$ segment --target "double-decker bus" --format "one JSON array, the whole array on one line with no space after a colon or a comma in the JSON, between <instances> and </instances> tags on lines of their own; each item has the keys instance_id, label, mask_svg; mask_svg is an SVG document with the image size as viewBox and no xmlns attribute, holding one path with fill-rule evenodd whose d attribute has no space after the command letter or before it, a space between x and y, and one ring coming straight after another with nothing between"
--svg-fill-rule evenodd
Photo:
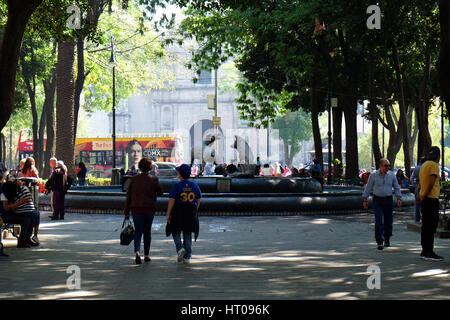
<instances>
[{"instance_id":1,"label":"double-decker bus","mask_svg":"<svg viewBox=\"0 0 450 320\"><path fill-rule=\"evenodd\" d=\"M177 134L171 133L120 136L116 137L116 155L115 160L117 168L122 168L126 171L134 166L137 170L137 164L142 157L147 157L157 162L164 162L181 163L183 159L183 150L181 137ZM84 162L88 170L88 173L96 177L110 177L112 170L112 137L87 137L85 138L77 138L75 146L75 163ZM19 137L18 151L20 159L33 155L33 140L29 139L22 141Z\"/></svg>"},{"instance_id":2,"label":"double-decker bus","mask_svg":"<svg viewBox=\"0 0 450 320\"><path fill-rule=\"evenodd\" d=\"M130 169L134 166L137 170L137 164L142 157L146 157L151 159L156 162L166 162L181 163L183 158L182 145L180 136L176 134L150 134L137 136L119 137L116 138L116 167L126 170ZM112 141L111 137L99 137L97 138L77 138L75 150L75 163L84 162L88 170L88 172L97 177L107 177L111 176L112 166Z\"/></svg>"}]
</instances>

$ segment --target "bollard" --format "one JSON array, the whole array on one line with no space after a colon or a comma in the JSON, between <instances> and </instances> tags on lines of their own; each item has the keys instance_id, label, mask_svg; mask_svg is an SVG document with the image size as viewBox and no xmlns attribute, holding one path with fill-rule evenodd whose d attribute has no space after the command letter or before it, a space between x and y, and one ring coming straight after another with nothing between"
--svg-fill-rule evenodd
<instances>
[{"instance_id":1,"label":"bollard","mask_svg":"<svg viewBox=\"0 0 450 320\"><path fill-rule=\"evenodd\" d=\"M118 168L113 168L112 170L111 181L111 185L120 185L120 172Z\"/></svg>"}]
</instances>

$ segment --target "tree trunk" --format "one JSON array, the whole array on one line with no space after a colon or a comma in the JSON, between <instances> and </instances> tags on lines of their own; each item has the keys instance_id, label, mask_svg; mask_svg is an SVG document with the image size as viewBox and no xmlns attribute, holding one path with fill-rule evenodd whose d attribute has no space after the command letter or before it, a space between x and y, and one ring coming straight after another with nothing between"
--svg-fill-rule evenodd
<instances>
[{"instance_id":1,"label":"tree trunk","mask_svg":"<svg viewBox=\"0 0 450 320\"><path fill-rule=\"evenodd\" d=\"M56 69L53 69L50 77L43 81L45 95L45 99L44 103L46 110L46 131L47 135L46 150L46 156L44 160L44 168L42 176L45 178L49 177L50 173L49 163L49 159L55 155L55 102L56 80Z\"/></svg>"},{"instance_id":2,"label":"tree trunk","mask_svg":"<svg viewBox=\"0 0 450 320\"><path fill-rule=\"evenodd\" d=\"M393 114L392 104L390 104L384 95L382 99L382 104L385 111L386 119L385 123L379 116L379 119L384 127L388 130L389 136L388 145L385 158L391 162L391 168L395 166L396 155L397 155L401 147L402 141L402 137L400 133L401 132L404 120L405 119L401 118L397 121Z\"/></svg>"},{"instance_id":3,"label":"tree trunk","mask_svg":"<svg viewBox=\"0 0 450 320\"><path fill-rule=\"evenodd\" d=\"M36 164L36 168L37 167L40 174L42 174L42 172L44 165L44 133L46 125L46 120L47 106L44 102L43 106L39 123L38 136L39 136L38 140L37 149L39 152L39 156L37 159L37 161L35 157Z\"/></svg>"},{"instance_id":4,"label":"tree trunk","mask_svg":"<svg viewBox=\"0 0 450 320\"><path fill-rule=\"evenodd\" d=\"M419 133L417 156L418 162L421 157L425 156L431 146L432 142L431 137L428 126L428 116L430 104L429 101L428 85L429 85L431 69L431 54L427 52L425 64L423 79L421 84L418 103L416 103L416 114L417 122Z\"/></svg>"},{"instance_id":5,"label":"tree trunk","mask_svg":"<svg viewBox=\"0 0 450 320\"><path fill-rule=\"evenodd\" d=\"M7 0L8 18L3 31L2 40L0 44L0 127L0 131L5 127L11 115L14 108L14 103L15 81L20 51L21 44L26 25L31 15L43 0Z\"/></svg>"},{"instance_id":6,"label":"tree trunk","mask_svg":"<svg viewBox=\"0 0 450 320\"><path fill-rule=\"evenodd\" d=\"M3 162L6 168L6 140L4 134L0 132L0 162ZM2 178L1 176L0 178Z\"/></svg>"},{"instance_id":7,"label":"tree trunk","mask_svg":"<svg viewBox=\"0 0 450 320\"><path fill-rule=\"evenodd\" d=\"M32 115L32 123L33 145L33 157L35 161L36 166L40 173L42 168L41 161L42 163L41 157L43 149L43 144L41 140L43 139L43 135L40 134L41 131L39 126L39 122L36 101L36 75L33 66L36 62L34 57L34 53L33 42L30 38L30 62L27 64L25 61L25 52L21 51L19 60L20 60L21 67L23 79L26 86L30 104ZM41 116L41 125L43 120Z\"/></svg>"},{"instance_id":8,"label":"tree trunk","mask_svg":"<svg viewBox=\"0 0 450 320\"><path fill-rule=\"evenodd\" d=\"M75 87L74 80L74 66L75 58L74 53L75 45L74 41L58 42L58 53L56 73L56 123L56 159L63 160L68 170L68 174L75 175L74 158L74 91Z\"/></svg>"},{"instance_id":9,"label":"tree trunk","mask_svg":"<svg viewBox=\"0 0 450 320\"><path fill-rule=\"evenodd\" d=\"M333 138L332 136L333 144L333 159L338 159L340 162L340 164L335 164L334 169L333 180L342 178L343 170L342 144L342 123L343 111L341 106L339 105L341 98L338 98L338 107L332 108L333 124Z\"/></svg>"},{"instance_id":10,"label":"tree trunk","mask_svg":"<svg viewBox=\"0 0 450 320\"><path fill-rule=\"evenodd\" d=\"M290 159L289 147L288 142L283 140L283 147L285 163L288 167L292 167L291 166L292 159Z\"/></svg>"},{"instance_id":11,"label":"tree trunk","mask_svg":"<svg viewBox=\"0 0 450 320\"><path fill-rule=\"evenodd\" d=\"M353 179L359 175L358 155L357 132L357 101L351 98L344 100L344 112L346 127L346 166L345 179Z\"/></svg>"},{"instance_id":12,"label":"tree trunk","mask_svg":"<svg viewBox=\"0 0 450 320\"><path fill-rule=\"evenodd\" d=\"M86 77L84 69L85 68L84 59L84 37L80 36L77 40L77 76L75 84L74 107L74 145L75 143L77 131L78 117L80 106L80 98Z\"/></svg>"},{"instance_id":13,"label":"tree trunk","mask_svg":"<svg viewBox=\"0 0 450 320\"><path fill-rule=\"evenodd\" d=\"M371 121L372 128L371 129L372 136L371 138L372 150L374 157L375 164L375 168L378 169L379 167L379 163L382 157L382 154L380 148L379 141L378 136L379 138L378 121L378 110L376 101L373 97L374 90L373 89L373 84L374 66L373 55L369 54L368 64L369 72L369 78L368 89L370 100L368 106L369 113L369 117Z\"/></svg>"},{"instance_id":14,"label":"tree trunk","mask_svg":"<svg viewBox=\"0 0 450 320\"><path fill-rule=\"evenodd\" d=\"M85 72L84 47L85 36L82 35L77 38L77 75L75 85L74 108L74 145L76 138L77 132L78 118L80 106L80 99L84 84L86 78L91 71ZM87 18L87 24L91 30L95 30L97 28L98 22L100 16L103 12L106 4L109 0L89 0L88 2L91 9L88 13Z\"/></svg>"},{"instance_id":15,"label":"tree trunk","mask_svg":"<svg viewBox=\"0 0 450 320\"><path fill-rule=\"evenodd\" d=\"M323 163L322 144L320 132L319 119L319 108L317 102L315 88L315 81L311 78L311 90L310 94L311 112L311 116L313 136L315 153L315 157L320 163L323 169Z\"/></svg>"},{"instance_id":16,"label":"tree trunk","mask_svg":"<svg viewBox=\"0 0 450 320\"><path fill-rule=\"evenodd\" d=\"M415 126L412 132L410 140L411 141L409 153L413 164L414 162L414 149L415 143L417 139L418 133L417 121L417 117L414 116L415 122ZM420 158L417 158L416 161L417 165L419 162ZM411 127L412 125L413 120L411 118Z\"/></svg>"},{"instance_id":17,"label":"tree trunk","mask_svg":"<svg viewBox=\"0 0 450 320\"><path fill-rule=\"evenodd\" d=\"M378 123L378 115L377 117L378 109L375 102L375 101L369 103L369 111L371 119L372 125L372 138L371 143L372 141L372 151L374 155L375 166L377 170L379 167L379 163L382 157L381 149L380 148L378 136L379 136Z\"/></svg>"},{"instance_id":18,"label":"tree trunk","mask_svg":"<svg viewBox=\"0 0 450 320\"><path fill-rule=\"evenodd\" d=\"M438 68L439 80L441 92L441 96L445 102L446 106L446 117L450 119L450 54L450 1L446 0L440 0L439 3L440 18L441 34L440 48L438 64Z\"/></svg>"},{"instance_id":19,"label":"tree trunk","mask_svg":"<svg viewBox=\"0 0 450 320\"><path fill-rule=\"evenodd\" d=\"M397 92L398 96L400 111L400 119L406 119L407 115L407 107L405 103L404 92L403 76L400 64L396 46L393 44L393 57L394 67L396 71ZM411 162L409 154L409 143L410 145L408 130L406 123L403 127L401 132L403 140L404 161L405 171L406 174L409 178L411 171Z\"/></svg>"}]
</instances>

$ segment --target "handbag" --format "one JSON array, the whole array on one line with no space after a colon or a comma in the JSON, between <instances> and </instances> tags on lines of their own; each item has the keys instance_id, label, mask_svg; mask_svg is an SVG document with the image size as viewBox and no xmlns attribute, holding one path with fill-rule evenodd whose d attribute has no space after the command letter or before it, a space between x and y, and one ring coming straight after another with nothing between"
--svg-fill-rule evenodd
<instances>
[{"instance_id":1,"label":"handbag","mask_svg":"<svg viewBox=\"0 0 450 320\"><path fill-rule=\"evenodd\" d=\"M134 228L129 218L125 217L125 218L122 225L122 230L120 236L120 244L123 245L128 245L133 241L134 237ZM128 222L127 224L125 223Z\"/></svg>"}]
</instances>

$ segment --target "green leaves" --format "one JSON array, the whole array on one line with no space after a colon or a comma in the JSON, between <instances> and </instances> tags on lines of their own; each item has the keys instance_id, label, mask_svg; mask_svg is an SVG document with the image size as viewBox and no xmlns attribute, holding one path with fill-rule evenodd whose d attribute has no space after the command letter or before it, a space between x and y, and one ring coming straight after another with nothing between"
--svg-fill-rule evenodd
<instances>
[{"instance_id":1,"label":"green leaves","mask_svg":"<svg viewBox=\"0 0 450 320\"><path fill-rule=\"evenodd\" d=\"M116 6L111 14L104 14L99 18L98 33L102 34L99 43L88 43L85 50L86 68L90 72L85 82L84 93L84 108L88 113L99 109L109 111L112 107L112 69L108 64L111 53L110 37L115 36L115 49L117 62L116 71L116 100L118 104L121 99L127 99L133 94L147 93L153 88L167 87L170 82L174 80L174 74L170 69L170 61L161 44L161 35L149 31L153 28L147 20L141 26L140 13L137 7L130 5L126 11ZM145 30L145 34L141 34L140 30Z\"/></svg>"}]
</instances>

